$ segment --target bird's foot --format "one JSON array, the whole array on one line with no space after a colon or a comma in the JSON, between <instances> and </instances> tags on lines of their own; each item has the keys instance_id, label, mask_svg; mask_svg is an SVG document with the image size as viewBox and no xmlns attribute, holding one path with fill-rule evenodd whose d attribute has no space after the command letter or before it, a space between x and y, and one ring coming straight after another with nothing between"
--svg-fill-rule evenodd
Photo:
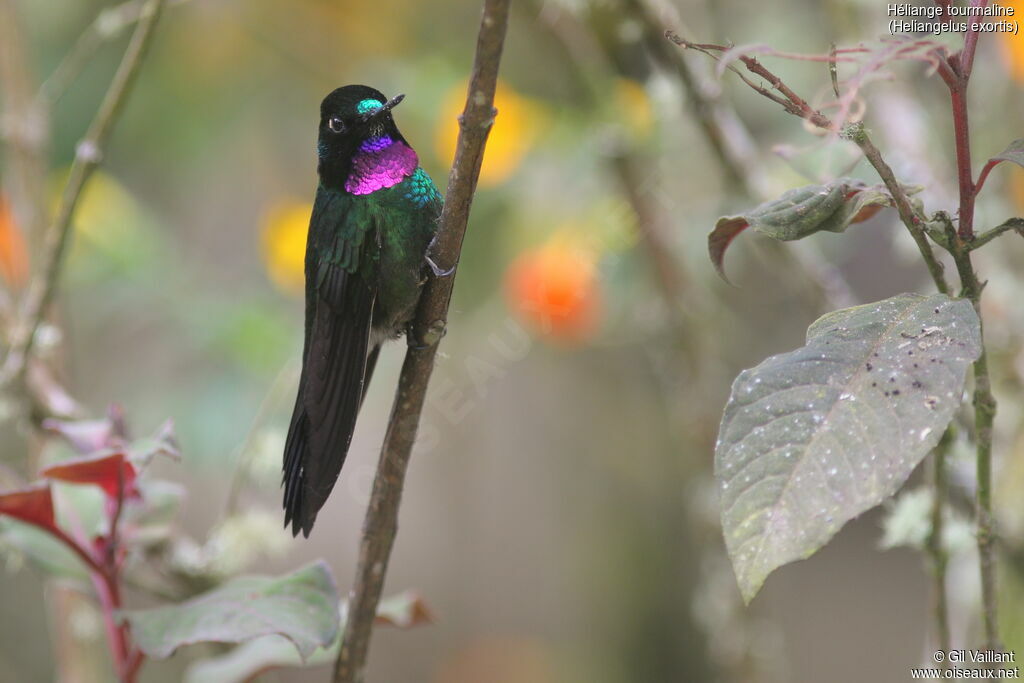
<instances>
[{"instance_id":1,"label":"bird's foot","mask_svg":"<svg viewBox=\"0 0 1024 683\"><path fill-rule=\"evenodd\" d=\"M457 264L446 270L444 270L436 264L430 255L434 248L438 238L438 234L435 234L429 244L424 257L427 263L430 267L435 277L440 278L449 277L455 272Z\"/></svg>"},{"instance_id":2,"label":"bird's foot","mask_svg":"<svg viewBox=\"0 0 1024 683\"><path fill-rule=\"evenodd\" d=\"M440 268L429 255L425 255L425 260L430 267L435 277L440 278L450 277L456 270L456 266L453 266L446 270Z\"/></svg>"}]
</instances>

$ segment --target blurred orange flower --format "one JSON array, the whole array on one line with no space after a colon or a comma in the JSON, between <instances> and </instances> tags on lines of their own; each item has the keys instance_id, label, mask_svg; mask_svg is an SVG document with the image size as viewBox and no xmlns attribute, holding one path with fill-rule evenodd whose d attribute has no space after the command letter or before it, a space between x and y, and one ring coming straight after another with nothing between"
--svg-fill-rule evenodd
<instances>
[{"instance_id":1,"label":"blurred orange flower","mask_svg":"<svg viewBox=\"0 0 1024 683\"><path fill-rule=\"evenodd\" d=\"M291 293L297 293L303 291L304 277L304 263L308 228L312 207L309 203L288 201L271 206L264 216L261 238L264 261L271 281L281 290Z\"/></svg>"},{"instance_id":2,"label":"blurred orange flower","mask_svg":"<svg viewBox=\"0 0 1024 683\"><path fill-rule=\"evenodd\" d=\"M1002 54L1011 78L1018 83L1024 83L1024 35L1002 32L998 34ZM1003 0L1000 5L1014 8L1014 17L1024 15L1024 0Z\"/></svg>"},{"instance_id":3,"label":"blurred orange flower","mask_svg":"<svg viewBox=\"0 0 1024 683\"><path fill-rule=\"evenodd\" d=\"M479 180L480 186L495 186L507 180L521 164L527 153L539 136L545 116L542 107L534 101L521 95L500 81L496 89L495 104L498 114L487 142ZM435 150L439 159L447 165L453 158L459 129L457 121L466 100L466 83L460 83L447 91L440 108L441 113L435 135Z\"/></svg>"},{"instance_id":4,"label":"blurred orange flower","mask_svg":"<svg viewBox=\"0 0 1024 683\"><path fill-rule=\"evenodd\" d=\"M509 267L505 275L505 292L509 307L531 328L555 341L571 344L581 343L592 335L600 319L601 299L597 274L597 254L566 239L555 238L539 248L523 252Z\"/></svg>"},{"instance_id":5,"label":"blurred orange flower","mask_svg":"<svg viewBox=\"0 0 1024 683\"><path fill-rule=\"evenodd\" d=\"M13 213L5 197L0 194L0 274L10 288L18 288L24 284L28 275L28 253L26 244L21 231L15 220Z\"/></svg>"}]
</instances>

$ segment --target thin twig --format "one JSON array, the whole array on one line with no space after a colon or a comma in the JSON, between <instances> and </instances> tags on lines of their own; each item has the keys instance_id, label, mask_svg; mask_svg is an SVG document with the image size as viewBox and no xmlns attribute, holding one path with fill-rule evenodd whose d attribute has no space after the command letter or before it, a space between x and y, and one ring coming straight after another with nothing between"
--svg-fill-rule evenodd
<instances>
[{"instance_id":1,"label":"thin twig","mask_svg":"<svg viewBox=\"0 0 1024 683\"><path fill-rule=\"evenodd\" d=\"M432 260L442 268L451 270L447 275L428 279L418 306L378 467L364 524L356 581L349 602L349 614L333 676L334 683L361 683L365 677L365 668L373 624L397 530L398 514L404 480L439 342L444 334L451 293L487 138L495 116L493 100L508 21L510 0L485 0L465 108L459 120L460 131L436 239L432 246Z\"/></svg>"},{"instance_id":2,"label":"thin twig","mask_svg":"<svg viewBox=\"0 0 1024 683\"><path fill-rule=\"evenodd\" d=\"M56 104L85 68L98 49L105 43L118 37L126 28L139 21L145 14L145 0L129 0L120 5L101 10L46 80L40 86L37 101L41 106L51 107ZM184 2L188 0L167 0L167 6Z\"/></svg>"},{"instance_id":3,"label":"thin twig","mask_svg":"<svg viewBox=\"0 0 1024 683\"><path fill-rule=\"evenodd\" d=\"M893 199L901 220L916 243L931 276L939 292L949 295L950 289L945 278L943 265L936 257L925 231L925 221L914 208L902 186L878 149L873 143L862 124L847 127L846 136L860 148L885 185Z\"/></svg>"},{"instance_id":4,"label":"thin twig","mask_svg":"<svg viewBox=\"0 0 1024 683\"><path fill-rule=\"evenodd\" d=\"M1010 230L1016 231L1019 235L1024 235L1024 218L1018 217L1014 217L1008 219L1001 224L983 233L976 235L974 239L965 245L969 250L975 250Z\"/></svg>"},{"instance_id":5,"label":"thin twig","mask_svg":"<svg viewBox=\"0 0 1024 683\"><path fill-rule=\"evenodd\" d=\"M136 29L97 113L85 137L77 146L75 158L57 211L45 238L43 264L30 283L22 309L21 322L13 332L11 346L0 375L0 384L19 381L23 378L34 341L35 334L43 319L56 287L74 213L85 184L102 159L106 143L119 115L151 39L155 25L165 0L148 0Z\"/></svg>"},{"instance_id":6,"label":"thin twig","mask_svg":"<svg viewBox=\"0 0 1024 683\"><path fill-rule=\"evenodd\" d=\"M942 264L936 257L926 236L923 217L918 215L892 171L870 139L864 126L858 123L846 127L842 134L859 146L890 192L901 219L919 248L938 290L943 293L948 293L949 289L944 277ZM812 107L780 78L751 56L739 55L739 59L749 71L768 81L782 96L776 95L746 79L737 69L729 68L738 74L748 86L769 99L783 105L786 111L806 120L823 130L835 130L833 122L826 116ZM671 41L685 48L698 50L716 59L726 50L725 46L691 43L670 31L665 34Z\"/></svg>"}]
</instances>

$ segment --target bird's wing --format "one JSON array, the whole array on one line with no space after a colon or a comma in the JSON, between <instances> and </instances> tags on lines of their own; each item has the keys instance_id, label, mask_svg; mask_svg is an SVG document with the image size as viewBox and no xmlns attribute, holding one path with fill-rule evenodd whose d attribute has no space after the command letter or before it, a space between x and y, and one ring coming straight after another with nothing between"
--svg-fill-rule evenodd
<instances>
[{"instance_id":1,"label":"bird's wing","mask_svg":"<svg viewBox=\"0 0 1024 683\"><path fill-rule=\"evenodd\" d=\"M307 537L319 510L334 486L347 454L362 397L371 324L376 295L375 286L359 269L364 251L376 247L374 219L352 197L320 189L318 193L310 225L306 258L306 324L302 378L285 448L284 471L286 526L291 523L293 536L301 530Z\"/></svg>"}]
</instances>

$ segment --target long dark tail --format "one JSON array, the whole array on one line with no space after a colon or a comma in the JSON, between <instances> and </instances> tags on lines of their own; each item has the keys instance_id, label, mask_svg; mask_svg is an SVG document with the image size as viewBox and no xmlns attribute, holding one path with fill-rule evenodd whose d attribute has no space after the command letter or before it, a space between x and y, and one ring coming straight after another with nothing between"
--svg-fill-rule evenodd
<instances>
[{"instance_id":1,"label":"long dark tail","mask_svg":"<svg viewBox=\"0 0 1024 683\"><path fill-rule=\"evenodd\" d=\"M340 473L348 451L360 406L377 356L377 349L368 349L369 326L373 305L372 298L364 305L356 299L342 316L329 306L319 305L310 338L295 406L284 451L283 471L285 523L296 537L300 531L308 538L319 511L326 501Z\"/></svg>"}]
</instances>

